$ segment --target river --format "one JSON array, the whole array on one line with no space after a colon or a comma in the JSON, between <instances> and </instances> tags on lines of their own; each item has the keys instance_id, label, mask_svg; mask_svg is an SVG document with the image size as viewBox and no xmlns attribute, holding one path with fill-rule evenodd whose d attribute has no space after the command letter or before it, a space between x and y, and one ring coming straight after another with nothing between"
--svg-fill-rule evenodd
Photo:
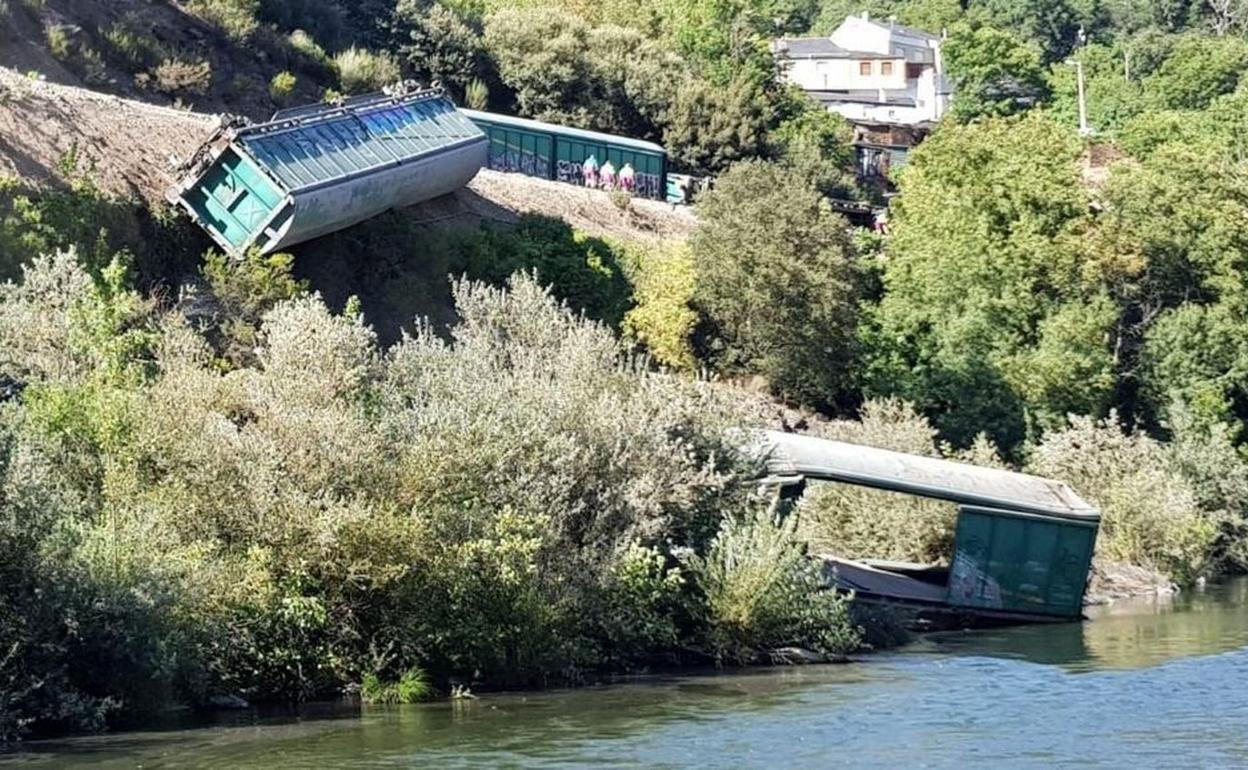
<instances>
[{"instance_id":1,"label":"river","mask_svg":"<svg viewBox=\"0 0 1248 770\"><path fill-rule=\"evenodd\" d=\"M639 679L633 682L569 691L484 696L474 700L358 711L309 706L298 715L262 717L245 713L201 727L128 732L28 744L18 753L0 756L0 765L19 767L167 768L502 767L711 767L754 768L854 766L895 767L1050 767L1075 764L1097 767L1248 767L1248 578L1163 601L1130 602L1092 610L1089 623L927 636L899 650L868 656L853 664Z\"/></svg>"}]
</instances>

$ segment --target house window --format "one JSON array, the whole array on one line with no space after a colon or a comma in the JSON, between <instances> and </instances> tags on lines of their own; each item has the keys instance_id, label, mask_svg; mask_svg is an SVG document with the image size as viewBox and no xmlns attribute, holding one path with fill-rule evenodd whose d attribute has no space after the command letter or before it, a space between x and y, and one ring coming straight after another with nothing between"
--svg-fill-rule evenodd
<instances>
[{"instance_id":1,"label":"house window","mask_svg":"<svg viewBox=\"0 0 1248 770\"><path fill-rule=\"evenodd\" d=\"M906 64L906 77L911 80L921 78L923 71L923 64Z\"/></svg>"},{"instance_id":2,"label":"house window","mask_svg":"<svg viewBox=\"0 0 1248 770\"><path fill-rule=\"evenodd\" d=\"M859 71L861 76L868 76L872 75L872 63L869 61L863 61L859 63Z\"/></svg>"},{"instance_id":3,"label":"house window","mask_svg":"<svg viewBox=\"0 0 1248 770\"><path fill-rule=\"evenodd\" d=\"M893 73L893 62L889 61L884 61L881 65L881 76L891 76Z\"/></svg>"}]
</instances>

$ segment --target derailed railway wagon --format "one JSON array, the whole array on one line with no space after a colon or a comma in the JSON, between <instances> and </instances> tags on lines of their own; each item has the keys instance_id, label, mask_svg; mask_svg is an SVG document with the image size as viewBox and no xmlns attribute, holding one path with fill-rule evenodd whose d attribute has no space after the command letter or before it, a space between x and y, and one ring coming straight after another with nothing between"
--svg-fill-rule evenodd
<instances>
[{"instance_id":1,"label":"derailed railway wagon","mask_svg":"<svg viewBox=\"0 0 1248 770\"><path fill-rule=\"evenodd\" d=\"M1080 620L1101 514L1064 482L1020 473L788 433L767 432L759 445L767 470L766 483L780 487L782 497L796 499L809 481L843 483L950 502L958 506L955 539L946 564L932 565L825 558L825 574L835 588L854 593L858 600L899 607L911 627L925 629Z\"/></svg>"},{"instance_id":2,"label":"derailed railway wagon","mask_svg":"<svg viewBox=\"0 0 1248 770\"><path fill-rule=\"evenodd\" d=\"M338 104L315 105L279 113L270 122L254 125L223 125L184 167L182 179L168 194L169 201L184 208L227 253L238 254L254 248L265 254L351 226L391 209L413 205L460 189L476 175L486 161L487 142L484 133L438 89L398 90L392 93L379 93L350 99Z\"/></svg>"},{"instance_id":3,"label":"derailed railway wagon","mask_svg":"<svg viewBox=\"0 0 1248 770\"><path fill-rule=\"evenodd\" d=\"M462 113L467 115L489 138L487 167L493 170L517 173L579 185L585 185L583 170L590 157L600 166L609 162L618 170L629 164L635 171L634 195L661 201L667 197L668 170L667 153L663 147L651 142L494 113L463 109Z\"/></svg>"}]
</instances>

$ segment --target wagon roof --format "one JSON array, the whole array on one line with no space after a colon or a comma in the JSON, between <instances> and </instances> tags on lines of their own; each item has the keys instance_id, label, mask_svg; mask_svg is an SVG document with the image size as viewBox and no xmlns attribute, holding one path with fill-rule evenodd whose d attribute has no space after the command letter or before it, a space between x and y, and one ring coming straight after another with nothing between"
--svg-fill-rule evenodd
<instances>
[{"instance_id":1,"label":"wagon roof","mask_svg":"<svg viewBox=\"0 0 1248 770\"><path fill-rule=\"evenodd\" d=\"M764 433L757 446L765 460L768 472L774 476L799 476L854 484L944 500L964 505L975 505L1041 515L1099 521L1100 513L1064 482L1021 473L796 434L769 431Z\"/></svg>"},{"instance_id":2,"label":"wagon roof","mask_svg":"<svg viewBox=\"0 0 1248 770\"><path fill-rule=\"evenodd\" d=\"M501 125L508 125L519 129L559 134L601 144L610 144L627 147L640 151L665 155L666 151L662 146L651 142L604 133L553 124L535 120L481 111L462 109L462 113L473 119Z\"/></svg>"},{"instance_id":3,"label":"wagon roof","mask_svg":"<svg viewBox=\"0 0 1248 770\"><path fill-rule=\"evenodd\" d=\"M321 105L278 113L273 121L240 129L235 136L236 142L250 155L270 170L289 191L297 191L428 155L473 139L484 139L480 130L439 91L423 91L403 96L372 95L351 100L339 105Z\"/></svg>"}]
</instances>

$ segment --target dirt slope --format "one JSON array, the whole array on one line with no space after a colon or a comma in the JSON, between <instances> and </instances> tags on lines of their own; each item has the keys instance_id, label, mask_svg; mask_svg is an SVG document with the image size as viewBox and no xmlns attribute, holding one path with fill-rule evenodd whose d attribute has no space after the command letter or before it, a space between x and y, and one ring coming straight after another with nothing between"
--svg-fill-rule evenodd
<instances>
[{"instance_id":1,"label":"dirt slope","mask_svg":"<svg viewBox=\"0 0 1248 770\"><path fill-rule=\"evenodd\" d=\"M171 159L187 157L210 134L218 118L120 98L77 88L33 80L10 69L0 68L0 174L15 176L40 186L56 181L58 162L75 148L80 158L80 168L93 168L96 181L102 188L120 195L140 197L150 202L162 200L164 190L173 182Z\"/></svg>"}]
</instances>

